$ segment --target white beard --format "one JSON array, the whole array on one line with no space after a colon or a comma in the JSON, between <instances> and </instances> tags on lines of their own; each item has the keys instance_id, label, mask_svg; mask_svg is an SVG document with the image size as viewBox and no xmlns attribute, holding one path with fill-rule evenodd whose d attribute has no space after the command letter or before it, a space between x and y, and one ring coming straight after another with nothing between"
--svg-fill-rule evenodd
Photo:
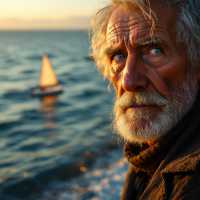
<instances>
[{"instance_id":1,"label":"white beard","mask_svg":"<svg viewBox=\"0 0 200 200\"><path fill-rule=\"evenodd\" d=\"M198 79L197 75L194 75L192 69L187 75L184 81L178 88L172 87L171 92L172 101L167 100L158 93L153 93L139 92L129 93L125 92L120 99L116 100L113 111L115 116L112 124L114 132L122 136L126 140L135 143L140 144L149 141L154 141L158 140L167 134L168 131L178 123L192 106L198 91ZM131 111L132 112L127 113L125 108L136 105L156 106L155 107L157 111L154 117L147 109Z\"/></svg>"}]
</instances>

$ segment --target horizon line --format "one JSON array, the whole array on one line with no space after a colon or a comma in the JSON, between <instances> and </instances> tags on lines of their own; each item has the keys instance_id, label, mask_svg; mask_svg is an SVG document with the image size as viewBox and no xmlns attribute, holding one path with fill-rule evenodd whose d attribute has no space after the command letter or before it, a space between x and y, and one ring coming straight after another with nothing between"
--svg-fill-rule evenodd
<instances>
[{"instance_id":1,"label":"horizon line","mask_svg":"<svg viewBox=\"0 0 200 200\"><path fill-rule=\"evenodd\" d=\"M62 29L0 29L0 32L3 31L1 32L6 31L86 31L89 29L87 28L64 28Z\"/></svg>"}]
</instances>

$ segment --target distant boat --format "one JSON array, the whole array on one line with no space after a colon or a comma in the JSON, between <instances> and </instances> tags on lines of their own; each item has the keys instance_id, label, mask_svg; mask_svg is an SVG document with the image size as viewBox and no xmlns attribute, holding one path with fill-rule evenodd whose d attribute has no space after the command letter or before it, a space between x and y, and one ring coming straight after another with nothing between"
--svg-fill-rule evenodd
<instances>
[{"instance_id":1,"label":"distant boat","mask_svg":"<svg viewBox=\"0 0 200 200\"><path fill-rule=\"evenodd\" d=\"M63 90L62 86L60 85L58 85L58 81L52 67L48 58L46 54L44 54L42 60L42 65L40 77L39 84L39 88L37 89L32 89L31 91L31 95L34 96L43 96L55 94L61 93Z\"/></svg>"}]
</instances>

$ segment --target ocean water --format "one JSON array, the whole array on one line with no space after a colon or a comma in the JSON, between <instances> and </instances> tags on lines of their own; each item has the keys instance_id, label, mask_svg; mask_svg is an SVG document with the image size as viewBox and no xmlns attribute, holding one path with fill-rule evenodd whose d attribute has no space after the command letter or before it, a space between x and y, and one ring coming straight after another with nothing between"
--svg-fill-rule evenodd
<instances>
[{"instance_id":1,"label":"ocean water","mask_svg":"<svg viewBox=\"0 0 200 200\"><path fill-rule=\"evenodd\" d=\"M0 119L0 199L5 200L21 200L26 199L43 200L47 199L64 200L78 199L109 200L119 199L120 194L127 166L127 162L123 157L122 148L111 133L110 125L111 121L110 118L114 95L108 92L107 88L108 82L103 80L102 76L98 74L97 70L93 61L88 59L89 45L87 38L87 34L83 31L15 31L17 32L2 31L0 34L0 82L1 86L0 95L0 108L1 112ZM59 83L64 87L64 92L59 95L49 96L42 98L32 98L30 95L30 90L37 87L40 75L41 63L43 53L47 54L57 76Z\"/></svg>"}]
</instances>

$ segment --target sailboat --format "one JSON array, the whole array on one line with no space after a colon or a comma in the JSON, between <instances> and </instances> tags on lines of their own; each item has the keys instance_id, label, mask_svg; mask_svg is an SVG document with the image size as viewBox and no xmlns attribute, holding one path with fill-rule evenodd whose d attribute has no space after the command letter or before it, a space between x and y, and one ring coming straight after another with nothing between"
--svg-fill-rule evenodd
<instances>
[{"instance_id":1,"label":"sailboat","mask_svg":"<svg viewBox=\"0 0 200 200\"><path fill-rule=\"evenodd\" d=\"M31 95L34 96L43 96L57 94L62 92L63 90L62 85L58 85L58 81L52 67L48 58L46 54L44 54L42 60L42 65L40 77L39 84L39 88L37 89L32 89L31 91Z\"/></svg>"}]
</instances>

